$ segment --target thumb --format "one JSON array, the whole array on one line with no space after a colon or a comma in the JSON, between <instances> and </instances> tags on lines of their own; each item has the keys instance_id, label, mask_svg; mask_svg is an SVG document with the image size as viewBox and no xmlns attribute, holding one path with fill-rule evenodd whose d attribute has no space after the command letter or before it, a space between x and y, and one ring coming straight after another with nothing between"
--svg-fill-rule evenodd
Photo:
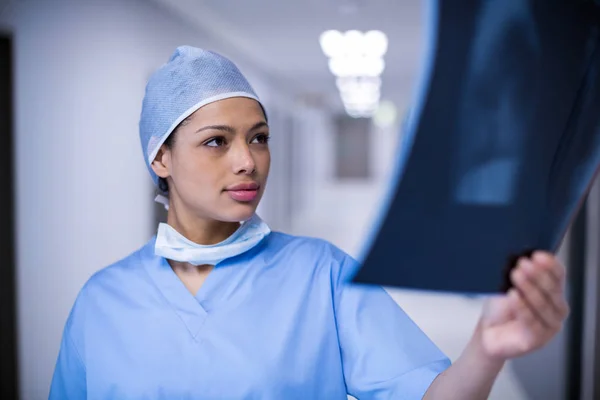
<instances>
[{"instance_id":1,"label":"thumb","mask_svg":"<svg viewBox=\"0 0 600 400\"><path fill-rule=\"evenodd\" d=\"M509 321L513 317L510 299L510 294L502 295L494 295L487 299L484 305L482 314L483 326L494 326Z\"/></svg>"}]
</instances>

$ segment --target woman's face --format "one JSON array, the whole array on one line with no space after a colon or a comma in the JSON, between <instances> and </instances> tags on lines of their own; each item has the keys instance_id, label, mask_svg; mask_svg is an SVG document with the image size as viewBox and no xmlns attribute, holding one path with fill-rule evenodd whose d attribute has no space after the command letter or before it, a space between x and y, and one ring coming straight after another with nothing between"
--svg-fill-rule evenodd
<instances>
[{"instance_id":1,"label":"woman's face","mask_svg":"<svg viewBox=\"0 0 600 400\"><path fill-rule=\"evenodd\" d=\"M256 210L265 188L270 166L270 153L268 145L269 130L262 108L255 100L240 97L231 98L208 104L195 112L176 132L173 145L169 148L163 145L153 164L153 168L159 177L167 179L170 199L179 209L183 206L186 210L201 218L229 222L236 222L250 218Z\"/></svg>"}]
</instances>

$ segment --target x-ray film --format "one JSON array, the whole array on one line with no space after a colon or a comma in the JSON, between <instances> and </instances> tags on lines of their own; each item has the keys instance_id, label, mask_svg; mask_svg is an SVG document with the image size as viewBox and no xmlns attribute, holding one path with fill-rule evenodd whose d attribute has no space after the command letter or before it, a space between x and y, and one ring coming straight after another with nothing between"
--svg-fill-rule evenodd
<instances>
[{"instance_id":1,"label":"x-ray film","mask_svg":"<svg viewBox=\"0 0 600 400\"><path fill-rule=\"evenodd\" d=\"M393 180L381 214L365 247L361 268L354 278L355 282L416 289L470 293L494 293L502 290L511 260L534 249L555 251L587 193L600 161L600 5L593 1L472 0L465 2L429 0L427 4L427 49L412 109L403 133Z\"/></svg>"}]
</instances>

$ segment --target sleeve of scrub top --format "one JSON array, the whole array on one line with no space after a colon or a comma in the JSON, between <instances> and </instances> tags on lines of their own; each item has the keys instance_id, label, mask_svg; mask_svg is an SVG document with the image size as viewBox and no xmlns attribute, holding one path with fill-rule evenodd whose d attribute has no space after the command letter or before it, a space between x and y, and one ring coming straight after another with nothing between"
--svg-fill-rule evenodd
<instances>
[{"instance_id":1,"label":"sleeve of scrub top","mask_svg":"<svg viewBox=\"0 0 600 400\"><path fill-rule=\"evenodd\" d=\"M49 400L73 400L86 399L86 380L85 367L80 355L70 335L68 324L64 331L60 349L50 389Z\"/></svg>"},{"instance_id":2,"label":"sleeve of scrub top","mask_svg":"<svg viewBox=\"0 0 600 400\"><path fill-rule=\"evenodd\" d=\"M360 400L405 399L410 400L422 398L435 378L450 365L450 361L396 303L384 289L378 286L354 285L348 283L349 277L358 267L357 262L348 256L342 256L335 292L335 308L337 326L343 362L344 374L348 393Z\"/></svg>"}]
</instances>

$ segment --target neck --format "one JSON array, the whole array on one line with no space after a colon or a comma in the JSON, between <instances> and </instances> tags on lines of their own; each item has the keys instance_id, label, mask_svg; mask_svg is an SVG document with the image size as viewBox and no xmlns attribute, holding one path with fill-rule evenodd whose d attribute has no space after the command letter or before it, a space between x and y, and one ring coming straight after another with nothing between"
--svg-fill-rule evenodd
<instances>
[{"instance_id":1,"label":"neck","mask_svg":"<svg viewBox=\"0 0 600 400\"><path fill-rule=\"evenodd\" d=\"M240 222L227 222L206 218L199 217L188 211L176 202L171 199L167 219L167 223L177 231L189 240L200 245L209 245L216 244L226 239L234 233L240 226Z\"/></svg>"}]
</instances>

